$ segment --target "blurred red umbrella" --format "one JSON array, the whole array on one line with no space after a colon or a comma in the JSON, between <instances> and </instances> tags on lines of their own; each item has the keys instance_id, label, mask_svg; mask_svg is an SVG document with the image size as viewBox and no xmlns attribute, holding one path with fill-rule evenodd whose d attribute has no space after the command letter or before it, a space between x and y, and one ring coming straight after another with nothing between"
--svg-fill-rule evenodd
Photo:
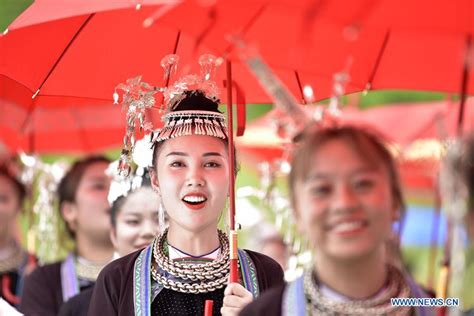
<instances>
[{"instance_id":1,"label":"blurred red umbrella","mask_svg":"<svg viewBox=\"0 0 474 316\"><path fill-rule=\"evenodd\" d=\"M351 107L344 108L340 117L341 124L348 124L366 127L373 130L382 135L399 149L400 153L401 173L404 184L411 189L425 189L432 190L439 165L439 159L444 150L441 141L456 136L459 106L453 106L451 101L439 102L402 104L394 104L376 107L366 110L361 110ZM278 136L277 132L280 121L274 118L282 116L277 112L273 111L248 125L245 135L237 139L237 144L241 158L253 165L265 161L271 161L282 158L289 145L288 141ZM474 130L474 99L470 98L466 104L465 112L466 118L463 127L465 132ZM315 110L307 108L310 113Z\"/></svg>"},{"instance_id":2,"label":"blurred red umbrella","mask_svg":"<svg viewBox=\"0 0 474 316\"><path fill-rule=\"evenodd\" d=\"M156 0L131 1L127 0L116 0L105 3L87 0L64 2L45 0L38 0L13 22L8 31L0 39L0 90L0 133L3 143L12 150L26 150L41 153L67 152L72 153L97 151L120 146L124 130L124 115L117 106L113 107L111 97L114 86L127 77L119 78L115 83L103 84L106 73L114 71L112 65L121 70L126 59L123 54L117 54L120 41L115 42L115 48L110 41L108 46L99 45L107 30L102 28L102 33L92 34L84 28L96 19L110 25L119 21L106 13L135 15L137 4L145 5L158 4L170 1ZM89 45L93 46L97 45L97 50L80 50ZM177 33L173 31L172 37L174 42ZM120 61L111 57L119 55ZM67 17L83 13L83 16ZM172 51L172 43L166 48ZM107 63L111 58L115 63ZM75 40L81 36L80 42Z\"/></svg>"},{"instance_id":3,"label":"blurred red umbrella","mask_svg":"<svg viewBox=\"0 0 474 316\"><path fill-rule=\"evenodd\" d=\"M35 129L31 124L37 110L48 106L50 97L65 107L87 103L95 106L111 102L111 93L117 84L142 73L144 80L157 85L164 85L158 61L161 57L176 50L182 61L179 75L193 68L192 62L202 51L233 59L233 79L250 103L262 103L271 101L247 68L238 62L239 58L227 38L234 33L256 45L261 54L294 95L302 98L303 85L309 84L314 87L315 99L330 97L333 89L332 75L346 68L351 78L345 89L347 93L365 89L404 88L470 93L474 85L468 81L469 70L466 56L473 31L472 20L468 18L472 8L469 0L456 2L395 0L321 1L298 0L294 1L235 0L219 1L131 1L119 0L105 4L90 0L70 1L59 4L51 0L37 1L11 25L8 33L0 39L0 97L16 105L17 120L10 122L9 134L26 134ZM46 150L52 139L42 145L36 137L33 148L37 151ZM221 71L217 76L218 83L222 85L225 73ZM141 5L141 11L126 7ZM163 6L149 7L145 5L158 3ZM4 110L13 111L11 106L4 106Z\"/></svg>"},{"instance_id":4,"label":"blurred red umbrella","mask_svg":"<svg viewBox=\"0 0 474 316\"><path fill-rule=\"evenodd\" d=\"M11 148L41 152L91 151L120 145L124 128L117 132L123 123L118 106L115 113L111 107L113 91L116 85L140 74L144 80L155 85L165 85L159 59L175 51L180 57L180 66L175 77L194 71L197 66L197 57L212 50L204 45L196 46L196 39L165 23L156 23L147 28L142 25L147 18L166 12L180 1L119 1L108 4L78 0L59 4L50 0L37 1L13 22L5 35L0 38L0 108L3 114L0 120L0 131L5 143ZM244 64L232 66L236 89L244 91L247 101L255 103L267 103L271 100L260 87ZM224 69L220 69L216 80L222 88L225 78ZM295 88L294 72L280 71L279 75L290 75ZM160 6L145 6L163 2L168 3ZM141 2L141 10L136 10L134 5ZM153 118L158 125L158 115ZM225 102L225 94L220 99Z\"/></svg>"},{"instance_id":5,"label":"blurred red umbrella","mask_svg":"<svg viewBox=\"0 0 474 316\"><path fill-rule=\"evenodd\" d=\"M453 2L438 0L360 0L352 1L336 0L277 0L273 1L239 0L237 6L234 0L217 2L216 6L204 7L199 5L197 1L188 1L185 6L176 6L158 21L179 27L184 33L190 34L204 44L223 54L232 52L232 47L221 38L229 34L236 34L257 45L262 56L273 68L297 71L302 83L314 85L316 99L326 98L332 92L332 83L326 79L352 63L348 70L351 80L346 91L360 91L366 88L377 89L409 89L454 92L460 92L463 75L469 57L473 56L469 49L474 31L474 6L471 0L462 0ZM466 93L474 93L474 81L467 84Z\"/></svg>"}]
</instances>

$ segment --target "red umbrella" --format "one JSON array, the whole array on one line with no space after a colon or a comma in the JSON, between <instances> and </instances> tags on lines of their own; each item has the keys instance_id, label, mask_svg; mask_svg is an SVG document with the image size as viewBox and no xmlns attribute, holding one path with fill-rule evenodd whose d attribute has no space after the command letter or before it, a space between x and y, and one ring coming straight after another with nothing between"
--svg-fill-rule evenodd
<instances>
[{"instance_id":1,"label":"red umbrella","mask_svg":"<svg viewBox=\"0 0 474 316\"><path fill-rule=\"evenodd\" d=\"M342 124L350 124L368 127L383 135L388 140L399 147L403 155L401 162L401 172L404 184L411 189L422 189L433 190L435 178L439 166L439 162L442 146L438 141L456 136L457 130L457 119L459 110L459 106L453 106L452 101L440 102L403 104L392 104L388 106L382 106L366 110L361 110L350 107L344 109L340 117ZM287 141L277 135L275 117L279 113L271 112L263 117L249 124L243 137L236 139L241 158L254 165L259 162L266 161L271 161L282 157L287 146ZM466 105L464 126L464 131L474 130L474 99L469 99Z\"/></svg>"},{"instance_id":2,"label":"red umbrella","mask_svg":"<svg viewBox=\"0 0 474 316\"><path fill-rule=\"evenodd\" d=\"M145 29L142 24L149 16L156 16L157 8L163 13L173 5L146 8L145 4L164 1L143 1L141 10L119 8L128 3L123 0L112 6L114 10L108 11L103 3L74 1L56 7L55 1L37 1L12 23L7 34L0 38L0 107L3 111L0 127L5 143L14 149L21 148L38 152L65 151L89 151L120 144L123 132L118 132L118 124L123 124L118 109L114 115L111 109L112 94L116 85L141 73L144 80L156 85L164 85L163 72L160 66L160 58L176 51L180 56L181 62L178 75L195 70L197 58L201 53L214 51L203 44L196 50L196 39L165 23L157 23ZM255 103L262 103L271 101L244 65L233 65L233 73L236 89L244 91L246 100ZM289 77L294 91L297 87L293 72L277 71L278 75ZM222 86L226 76L222 68L217 75L217 82ZM94 123L83 121L86 117ZM226 97L222 94L221 98L224 102ZM129 6L135 3L128 1Z\"/></svg>"},{"instance_id":3,"label":"red umbrella","mask_svg":"<svg viewBox=\"0 0 474 316\"><path fill-rule=\"evenodd\" d=\"M187 3L188 10L183 10L183 6L177 6L159 20L180 28L221 53L230 52L232 48L220 39L226 34L238 34L257 45L264 59L273 67L297 71L303 84L312 84L315 88L317 99L324 98L331 94L332 83L326 79L349 65L350 82L347 92L362 90L368 87L372 89L406 89L460 92L463 74L468 55L472 58L472 51L468 51L474 31L474 6L470 0L453 1L427 0L414 1L408 0L359 0L355 1L331 0L312 1L308 0L285 0L269 1L242 0L237 7L233 1L221 1L214 7L202 7L191 1ZM474 93L474 81L467 84L466 93ZM181 23L185 19L192 23ZM189 10L196 13L189 16Z\"/></svg>"},{"instance_id":4,"label":"red umbrella","mask_svg":"<svg viewBox=\"0 0 474 316\"><path fill-rule=\"evenodd\" d=\"M210 52L233 59L233 79L250 104L271 101L247 68L236 62L238 58L226 37L230 34L238 34L248 41L257 45L262 55L294 95L301 96L302 85L312 84L317 100L332 94L332 75L344 69L348 70L351 80L346 87L346 92L360 91L366 87L424 89L457 92L461 91L461 83L465 82L465 92L473 92L472 83L468 83L466 70L464 77L466 39L472 34L472 22L464 18L464 12L472 12L469 0L436 4L431 1L388 0L378 1L360 0L349 3L340 0L326 1L288 0L272 1L256 0L192 1L152 8L144 7L149 2L144 0L142 10L122 9L125 4L133 6L139 2L121 0L115 10L107 11L110 7L93 1L70 1L51 10L52 0L36 2L13 23L8 34L0 39L0 96L15 103L20 120L10 122L16 129L9 129L10 134L23 134L35 128L29 125L38 108L47 107L48 98L57 98L57 104L77 104L77 98L95 104L109 102L115 85L141 73L144 80L157 85L164 84L159 63L160 57L175 51L182 57L181 73L188 72L200 52ZM43 146L37 138L34 147L37 151L45 150L51 139ZM149 21L151 16L156 20L149 28L142 27L144 21ZM225 74L222 70L218 75L218 83L223 84ZM37 95L33 102L28 98Z\"/></svg>"},{"instance_id":5,"label":"red umbrella","mask_svg":"<svg viewBox=\"0 0 474 316\"><path fill-rule=\"evenodd\" d=\"M89 23L95 16L107 15L107 11L135 13L136 4L148 5L157 4L170 1L156 0L131 1L127 0L116 0L105 3L85 0L59 3L51 0L37 1L13 22L9 30L0 40L0 95L0 133L3 143L12 150L29 150L37 153L52 152L90 152L120 146L124 128L124 117L119 108L112 106L111 97L113 90L110 85L101 90L103 94L97 93L102 87L100 74L105 74L108 70L102 68L107 58L115 49L111 46L101 51L89 52L97 57L89 60L80 50L71 49L75 37L82 33L82 27ZM100 42L99 35L85 45L94 45L94 41ZM121 67L124 59L116 63L117 68ZM78 14L85 14L79 17L65 18ZM55 21L50 24L45 21Z\"/></svg>"}]
</instances>

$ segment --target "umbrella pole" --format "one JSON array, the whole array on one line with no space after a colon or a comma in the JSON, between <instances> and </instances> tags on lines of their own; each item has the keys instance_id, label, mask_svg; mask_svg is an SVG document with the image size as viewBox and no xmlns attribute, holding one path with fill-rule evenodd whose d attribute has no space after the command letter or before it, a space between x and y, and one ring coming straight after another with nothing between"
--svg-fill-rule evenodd
<instances>
[{"instance_id":1,"label":"umbrella pole","mask_svg":"<svg viewBox=\"0 0 474 316\"><path fill-rule=\"evenodd\" d=\"M213 300L205 300L205 303L204 316L212 316L213 312Z\"/></svg>"},{"instance_id":2,"label":"umbrella pole","mask_svg":"<svg viewBox=\"0 0 474 316\"><path fill-rule=\"evenodd\" d=\"M462 277L462 272L458 271L452 274L452 269L451 267L453 254L464 250L460 249L458 243L453 243L453 239L457 237L458 231L458 226L459 222L448 213L447 219L448 225L447 236L445 244L443 264L440 275L440 279L438 283L437 297L446 298L448 294L448 288L450 281L459 282ZM469 78L469 70L472 47L472 39L470 35L468 35L466 41L466 46L461 84L460 99L460 106L458 119L457 134L458 138L461 139L463 135L463 129L464 111L467 94L467 89ZM447 315L447 308L444 306L439 309L438 315Z\"/></svg>"},{"instance_id":3,"label":"umbrella pole","mask_svg":"<svg viewBox=\"0 0 474 316\"><path fill-rule=\"evenodd\" d=\"M237 233L235 225L235 176L234 171L235 167L234 158L233 112L232 99L232 77L231 64L230 60L226 60L227 102L227 113L228 135L228 144L229 166L229 209L230 231L229 237L230 253L230 277L229 282L232 283L238 282L238 256Z\"/></svg>"},{"instance_id":4,"label":"umbrella pole","mask_svg":"<svg viewBox=\"0 0 474 316\"><path fill-rule=\"evenodd\" d=\"M439 190L439 178L436 182L434 189L435 197L435 205L434 209L432 229L431 236L431 242L428 263L428 271L427 286L429 289L433 289L435 274L436 259L438 251L438 241L440 228L441 222L440 224L441 208L441 200Z\"/></svg>"},{"instance_id":5,"label":"umbrella pole","mask_svg":"<svg viewBox=\"0 0 474 316\"><path fill-rule=\"evenodd\" d=\"M472 39L469 34L466 41L466 50L463 69L462 78L461 90L460 97L460 105L458 118L457 133L457 137L462 137L463 131L464 112L465 108L465 103L467 96L467 90L469 79L469 67L472 61L470 61L472 48Z\"/></svg>"}]
</instances>

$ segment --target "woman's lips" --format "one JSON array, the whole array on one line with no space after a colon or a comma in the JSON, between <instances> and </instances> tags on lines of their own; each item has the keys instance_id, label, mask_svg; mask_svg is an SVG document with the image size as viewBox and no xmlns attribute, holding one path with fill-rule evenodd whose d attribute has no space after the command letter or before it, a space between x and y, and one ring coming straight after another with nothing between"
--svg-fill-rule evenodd
<instances>
[{"instance_id":1,"label":"woman's lips","mask_svg":"<svg viewBox=\"0 0 474 316\"><path fill-rule=\"evenodd\" d=\"M193 204L189 203L184 201L185 205L189 208L194 210L198 210L203 208L205 206L206 202L195 203Z\"/></svg>"},{"instance_id":2,"label":"woman's lips","mask_svg":"<svg viewBox=\"0 0 474 316\"><path fill-rule=\"evenodd\" d=\"M190 193L186 195L185 195L182 200L185 205L189 208L194 210L198 210L203 208L207 202L207 198L204 194L200 193Z\"/></svg>"},{"instance_id":3,"label":"woman's lips","mask_svg":"<svg viewBox=\"0 0 474 316\"><path fill-rule=\"evenodd\" d=\"M342 221L336 224L332 225L331 224L330 231L333 233L343 236L348 236L360 233L361 232L368 226L368 222L364 220L349 220L345 221Z\"/></svg>"}]
</instances>

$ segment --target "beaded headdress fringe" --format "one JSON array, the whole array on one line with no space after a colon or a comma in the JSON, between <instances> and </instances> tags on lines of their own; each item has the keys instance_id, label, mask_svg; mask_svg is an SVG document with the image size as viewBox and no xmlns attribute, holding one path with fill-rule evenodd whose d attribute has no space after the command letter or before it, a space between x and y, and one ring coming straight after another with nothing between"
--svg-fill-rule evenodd
<instances>
[{"instance_id":1,"label":"beaded headdress fringe","mask_svg":"<svg viewBox=\"0 0 474 316\"><path fill-rule=\"evenodd\" d=\"M208 111L181 111L177 112L173 112L168 114L163 117L165 124L161 130L154 132L151 139L153 143L156 142L160 142L172 138L190 135L204 135L211 136L223 139L227 139L227 129L224 115L217 113L211 113Z\"/></svg>"}]
</instances>

